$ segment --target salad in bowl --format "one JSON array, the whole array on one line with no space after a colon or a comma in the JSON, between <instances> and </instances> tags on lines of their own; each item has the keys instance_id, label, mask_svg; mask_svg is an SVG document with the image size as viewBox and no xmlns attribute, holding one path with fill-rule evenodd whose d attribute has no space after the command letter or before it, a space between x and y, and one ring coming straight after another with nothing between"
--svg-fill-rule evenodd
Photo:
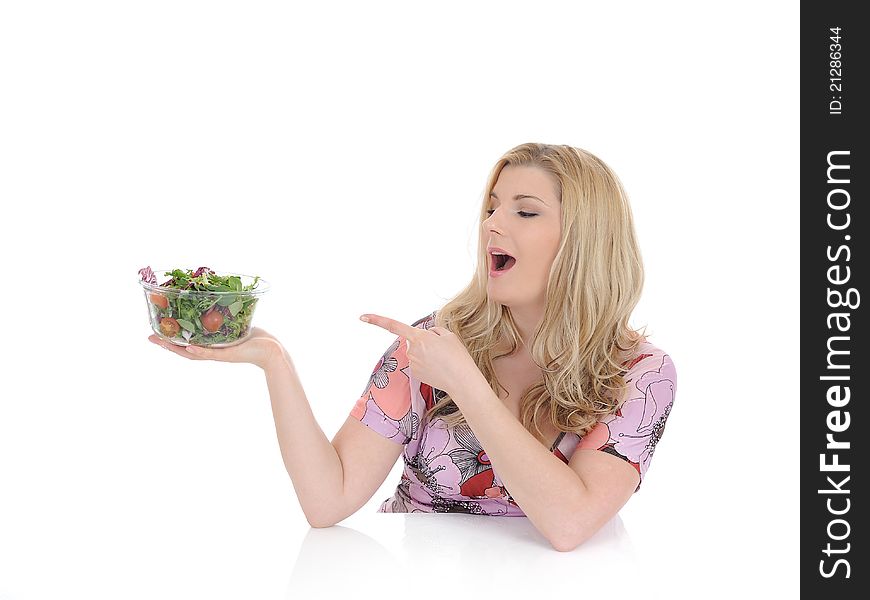
<instances>
[{"instance_id":1,"label":"salad in bowl","mask_svg":"<svg viewBox=\"0 0 870 600\"><path fill-rule=\"evenodd\" d=\"M139 284L143 289L148 309L151 328L157 336L174 344L182 346L193 345L209 347L225 347L235 345L245 340L250 334L252 317L260 296L269 290L269 283L257 276L251 276L233 273L220 274L205 266L195 270L173 269L157 269L168 279L158 284L157 277L149 265L139 270Z\"/></svg>"}]
</instances>

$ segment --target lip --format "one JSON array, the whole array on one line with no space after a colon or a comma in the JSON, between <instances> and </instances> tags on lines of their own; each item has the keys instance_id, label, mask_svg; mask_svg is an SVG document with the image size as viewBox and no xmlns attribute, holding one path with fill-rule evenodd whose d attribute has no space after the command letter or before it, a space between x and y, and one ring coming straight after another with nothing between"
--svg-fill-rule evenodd
<instances>
[{"instance_id":1,"label":"lip","mask_svg":"<svg viewBox=\"0 0 870 600\"><path fill-rule=\"evenodd\" d=\"M510 269L506 271L495 271L491 264L489 273L489 277L496 278L496 277L500 277L508 273L508 272L513 269Z\"/></svg>"}]
</instances>

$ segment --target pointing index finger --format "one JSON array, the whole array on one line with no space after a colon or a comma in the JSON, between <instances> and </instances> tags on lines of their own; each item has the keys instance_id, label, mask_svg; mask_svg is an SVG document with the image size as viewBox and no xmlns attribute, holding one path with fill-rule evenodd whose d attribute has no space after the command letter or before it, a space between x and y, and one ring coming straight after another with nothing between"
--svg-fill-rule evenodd
<instances>
[{"instance_id":1,"label":"pointing index finger","mask_svg":"<svg viewBox=\"0 0 870 600\"><path fill-rule=\"evenodd\" d=\"M373 314L363 314L360 319L383 328L398 336L404 337L407 340L415 340L421 330L418 329L396 320Z\"/></svg>"}]
</instances>

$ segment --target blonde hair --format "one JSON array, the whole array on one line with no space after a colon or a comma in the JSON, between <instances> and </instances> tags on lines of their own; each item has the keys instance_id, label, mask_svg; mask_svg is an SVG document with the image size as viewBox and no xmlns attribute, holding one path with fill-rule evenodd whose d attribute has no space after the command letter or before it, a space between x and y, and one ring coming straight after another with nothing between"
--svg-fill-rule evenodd
<instances>
[{"instance_id":1,"label":"blonde hair","mask_svg":"<svg viewBox=\"0 0 870 600\"><path fill-rule=\"evenodd\" d=\"M558 430L584 435L603 417L614 412L621 405L627 386L623 376L623 361L635 355L644 335L628 326L628 320L641 295L644 273L629 203L620 181L605 163L587 151L569 146L526 143L511 149L500 158L488 176L479 222L486 220L490 194L505 165L538 167L551 175L558 184L561 205L562 233L559 248L549 273L543 319L528 347L531 356L543 373L543 380L524 391L520 401L520 416L523 426L543 441L539 420L546 413ZM493 389L506 389L496 379L492 360L514 353L521 340L509 307L494 302L487 296L488 264L483 230L479 236L478 263L473 281L435 313L434 325L446 328L458 336ZM466 421L449 394L439 390L436 403L423 415L424 422L439 415L452 428ZM502 354L494 354L506 340L512 349Z\"/></svg>"}]
</instances>

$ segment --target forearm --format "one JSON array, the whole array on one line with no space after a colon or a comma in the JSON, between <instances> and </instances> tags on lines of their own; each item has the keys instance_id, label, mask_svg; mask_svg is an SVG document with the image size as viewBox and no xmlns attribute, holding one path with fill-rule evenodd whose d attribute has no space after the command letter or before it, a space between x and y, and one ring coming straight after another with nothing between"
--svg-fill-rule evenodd
<instances>
[{"instance_id":1,"label":"forearm","mask_svg":"<svg viewBox=\"0 0 870 600\"><path fill-rule=\"evenodd\" d=\"M264 367L279 444L285 467L290 477L303 511L309 523L315 527L331 525L336 516L342 509L343 469L337 452L316 421L292 361L288 353L282 348L280 353Z\"/></svg>"},{"instance_id":2,"label":"forearm","mask_svg":"<svg viewBox=\"0 0 870 600\"><path fill-rule=\"evenodd\" d=\"M492 465L512 497L535 526L555 547L562 546L575 535L573 528L578 519L577 510L582 506L585 487L578 474L546 448L518 421L482 377L469 379L451 395L484 449Z\"/></svg>"}]
</instances>

